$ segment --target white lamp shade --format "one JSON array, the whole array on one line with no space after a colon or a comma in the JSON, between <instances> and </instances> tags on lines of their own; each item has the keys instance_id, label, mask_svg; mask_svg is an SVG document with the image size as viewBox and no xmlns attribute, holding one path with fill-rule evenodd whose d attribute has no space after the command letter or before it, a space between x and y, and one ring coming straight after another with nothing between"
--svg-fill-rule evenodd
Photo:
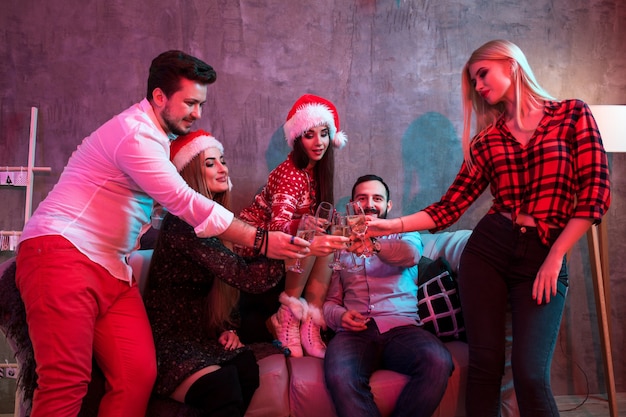
<instances>
[{"instance_id":1,"label":"white lamp shade","mask_svg":"<svg viewBox=\"0 0 626 417\"><path fill-rule=\"evenodd\" d=\"M626 152L626 105L591 105L589 106L598 126L606 152Z\"/></svg>"}]
</instances>

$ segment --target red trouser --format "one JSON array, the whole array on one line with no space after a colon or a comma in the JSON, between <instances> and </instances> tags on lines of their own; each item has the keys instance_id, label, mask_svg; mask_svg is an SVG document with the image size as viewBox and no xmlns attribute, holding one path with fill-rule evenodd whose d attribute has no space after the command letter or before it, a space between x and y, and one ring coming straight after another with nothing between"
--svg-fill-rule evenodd
<instances>
[{"instance_id":1,"label":"red trouser","mask_svg":"<svg viewBox=\"0 0 626 417\"><path fill-rule=\"evenodd\" d=\"M156 374L155 350L151 330L142 300L136 284L131 285L113 277L106 269L90 260L61 236L46 236L26 240L20 244L17 259L16 283L25 304L30 336L33 345L38 377L38 387L35 392L31 417L74 417L78 414L90 380L93 356L102 369L107 382L106 391L99 409L99 416L114 417L144 417Z\"/></svg>"}]
</instances>

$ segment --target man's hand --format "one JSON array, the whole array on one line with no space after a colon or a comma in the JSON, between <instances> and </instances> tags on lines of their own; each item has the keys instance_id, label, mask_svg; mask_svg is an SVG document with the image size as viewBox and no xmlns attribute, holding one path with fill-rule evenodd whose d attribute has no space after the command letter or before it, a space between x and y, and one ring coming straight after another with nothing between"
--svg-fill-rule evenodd
<instances>
[{"instance_id":1,"label":"man's hand","mask_svg":"<svg viewBox=\"0 0 626 417\"><path fill-rule=\"evenodd\" d=\"M323 234L315 236L309 247L310 251L310 255L317 256L321 257L326 256L332 253L336 250L346 249L350 239L346 237Z\"/></svg>"},{"instance_id":2,"label":"man's hand","mask_svg":"<svg viewBox=\"0 0 626 417\"><path fill-rule=\"evenodd\" d=\"M301 258L307 256L310 252L309 248L310 244L306 240L292 236L282 232L276 231L269 231L267 240L261 248L259 254L266 254L269 258L278 259L286 259ZM234 218L230 226L219 236L223 240L228 241L248 247L252 247L257 232L257 228L250 225L236 218Z\"/></svg>"},{"instance_id":3,"label":"man's hand","mask_svg":"<svg viewBox=\"0 0 626 417\"><path fill-rule=\"evenodd\" d=\"M364 238L365 245L359 238L354 238L354 239L347 249L348 251L360 256L365 252L371 255L375 253L374 249L374 244L371 238ZM365 250L367 247L367 252Z\"/></svg>"},{"instance_id":4,"label":"man's hand","mask_svg":"<svg viewBox=\"0 0 626 417\"><path fill-rule=\"evenodd\" d=\"M365 330L370 319L369 317L366 317L354 310L349 310L342 314L341 320L341 324L342 328L352 331L361 331Z\"/></svg>"}]
</instances>

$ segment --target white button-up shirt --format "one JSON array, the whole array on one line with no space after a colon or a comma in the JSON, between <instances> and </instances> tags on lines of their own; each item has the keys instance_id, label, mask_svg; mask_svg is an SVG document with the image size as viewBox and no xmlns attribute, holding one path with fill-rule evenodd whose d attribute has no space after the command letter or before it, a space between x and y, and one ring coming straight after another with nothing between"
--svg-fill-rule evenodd
<instances>
[{"instance_id":1,"label":"white button-up shirt","mask_svg":"<svg viewBox=\"0 0 626 417\"><path fill-rule=\"evenodd\" d=\"M170 139L161 127L148 100L144 99L111 119L83 140L71 157L58 182L27 223L21 237L21 241L35 237L49 235L62 235L94 262L103 266L116 278L131 282L132 272L126 262L127 254L138 247L140 234L149 227L150 213L155 200L176 216L180 217L193 226L199 237L215 236L226 230L233 220L233 214L218 204L202 196L188 186L169 159Z\"/></svg>"}]
</instances>

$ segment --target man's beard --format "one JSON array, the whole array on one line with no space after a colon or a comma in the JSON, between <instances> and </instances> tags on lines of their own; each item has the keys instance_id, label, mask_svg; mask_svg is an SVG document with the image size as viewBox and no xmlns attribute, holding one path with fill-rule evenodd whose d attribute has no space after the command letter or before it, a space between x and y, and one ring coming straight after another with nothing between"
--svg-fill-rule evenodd
<instances>
[{"instance_id":1,"label":"man's beard","mask_svg":"<svg viewBox=\"0 0 626 417\"><path fill-rule=\"evenodd\" d=\"M363 208L364 214L369 215L377 215L378 218L382 219L386 219L387 215L387 210L386 210L382 213L379 212L376 208L372 207Z\"/></svg>"},{"instance_id":2,"label":"man's beard","mask_svg":"<svg viewBox=\"0 0 626 417\"><path fill-rule=\"evenodd\" d=\"M162 117L168 131L178 136L183 135L189 133L190 129L184 129L177 125L172 119L169 112L169 108L166 106L162 113Z\"/></svg>"}]
</instances>

